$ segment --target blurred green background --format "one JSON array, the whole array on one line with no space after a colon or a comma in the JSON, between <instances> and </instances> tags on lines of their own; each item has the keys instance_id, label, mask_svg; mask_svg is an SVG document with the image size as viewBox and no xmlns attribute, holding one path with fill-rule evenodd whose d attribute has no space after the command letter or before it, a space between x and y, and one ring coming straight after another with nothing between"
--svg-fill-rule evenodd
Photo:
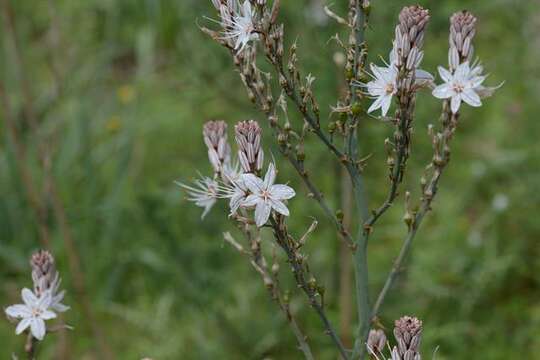
<instances>
[{"instance_id":1,"label":"blurred green background","mask_svg":"<svg viewBox=\"0 0 540 360\"><path fill-rule=\"evenodd\" d=\"M44 207L42 215L50 231L51 245L68 292L66 302L73 307L63 318L76 329L70 333L48 336L40 348L43 359L102 359L88 319L76 291L63 236L55 215L50 187L39 160L40 143L46 143L52 152L48 162L81 261L87 294L98 329L116 359L293 359L301 357L287 324L246 260L222 242L222 232L234 230L226 215L224 203L217 206L204 221L200 221L201 210L188 203L173 180L191 180L197 172L210 173L200 129L205 120L223 118L230 123L249 118L265 120L249 102L227 52L198 30L198 24L211 24L204 16L217 17L209 0L2 0L0 76L11 105L11 113L27 151L24 161ZM432 0L418 2L431 10L432 19L426 36L424 68L434 73L438 64L446 64L448 19L452 12L467 8L479 17L476 50L489 73L488 84L507 83L479 109L464 108L462 124L453 144L453 159L442 181L440 193L417 238L407 271L392 291L382 311L382 323L390 329L395 318L410 313L424 320L423 356L429 358L438 345L438 359L540 359L540 210L540 147L537 143L540 132L540 7L536 0ZM32 286L27 257L40 246L39 231L23 184L14 145L6 124L6 110L0 113L0 305L4 307L19 301L19 288ZM324 0L283 1L280 18L285 24L288 43L297 39L302 71L316 76L315 91L327 120L343 77L334 60L340 50L329 38L343 30L321 13ZM328 313L337 326L340 316L338 301L340 264L339 245L331 224L324 216L268 137L264 145L279 163L281 181L290 181L299 194L290 204L292 232L301 234L316 216L321 224L306 246L313 271L327 288ZM380 222L370 244L371 292L379 291L405 232L401 202ZM362 154L373 154L365 173L372 208L383 200L387 187L383 140L393 132L389 126L370 119L360 129ZM428 94L419 95L413 154L405 187L417 195L421 170L432 156L426 125L436 122L440 103ZM367 33L371 62L387 55L398 11L409 2L373 0L371 27ZM283 281L292 292L292 306L312 343L317 358L334 359L335 353L318 320L283 270ZM339 170L315 139L310 140L307 163L334 208L339 208ZM24 338L14 336L14 325L0 320L0 358L22 349ZM37 135L24 123L27 92L39 126ZM347 1L332 1L334 11L344 14ZM299 118L292 116L293 126L299 127Z\"/></svg>"}]
</instances>

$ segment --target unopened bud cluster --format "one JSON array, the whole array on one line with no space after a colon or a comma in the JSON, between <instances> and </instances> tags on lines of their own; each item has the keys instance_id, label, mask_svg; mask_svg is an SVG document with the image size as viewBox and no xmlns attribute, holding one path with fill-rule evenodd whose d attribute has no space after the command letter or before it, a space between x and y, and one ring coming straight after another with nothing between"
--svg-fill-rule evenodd
<instances>
[{"instance_id":1,"label":"unopened bud cluster","mask_svg":"<svg viewBox=\"0 0 540 360\"><path fill-rule=\"evenodd\" d=\"M261 135L262 131L260 126L256 121L250 120L238 123L235 127L235 138L239 149L238 154L239 161L243 171L247 173L259 174L263 167L264 161L264 152L261 146Z\"/></svg>"},{"instance_id":2,"label":"unopened bud cluster","mask_svg":"<svg viewBox=\"0 0 540 360\"><path fill-rule=\"evenodd\" d=\"M230 146L227 140L227 125L224 121L218 120L220 121L210 121L205 124L203 128L203 135L204 141L208 149L208 156L211 164L214 169L215 173L219 174L223 173L224 166L230 162L231 152Z\"/></svg>"},{"instance_id":3,"label":"unopened bud cluster","mask_svg":"<svg viewBox=\"0 0 540 360\"><path fill-rule=\"evenodd\" d=\"M399 22L395 29L395 38L393 44L391 59L399 69L405 68L408 72L418 67L422 61L423 55L421 49L423 45L426 27L429 20L429 11L417 5L413 6L404 7L399 14Z\"/></svg>"},{"instance_id":4,"label":"unopened bud cluster","mask_svg":"<svg viewBox=\"0 0 540 360\"><path fill-rule=\"evenodd\" d=\"M422 321L421 321L415 317L405 316L395 321L395 326L393 331L397 346L392 349L392 360L420 360L421 357L419 349L422 333Z\"/></svg>"},{"instance_id":5,"label":"unopened bud cluster","mask_svg":"<svg viewBox=\"0 0 540 360\"><path fill-rule=\"evenodd\" d=\"M454 13L450 19L450 32L449 41L450 45L449 52L449 62L451 70L455 70L462 62L466 61L473 62L474 48L472 41L475 35L476 31L475 27L477 22L477 18L474 15L467 11L461 11L461 12Z\"/></svg>"}]
</instances>

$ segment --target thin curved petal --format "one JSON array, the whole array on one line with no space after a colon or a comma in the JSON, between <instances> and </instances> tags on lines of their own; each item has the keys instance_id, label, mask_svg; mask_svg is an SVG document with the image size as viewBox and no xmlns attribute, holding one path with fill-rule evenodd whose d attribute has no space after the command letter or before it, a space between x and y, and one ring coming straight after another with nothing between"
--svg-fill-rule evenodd
<instances>
[{"instance_id":1,"label":"thin curved petal","mask_svg":"<svg viewBox=\"0 0 540 360\"><path fill-rule=\"evenodd\" d=\"M283 199L290 199L296 195L294 189L286 185L280 184L276 184L271 187L270 192L271 196L276 199L282 200Z\"/></svg>"},{"instance_id":2,"label":"thin curved petal","mask_svg":"<svg viewBox=\"0 0 540 360\"><path fill-rule=\"evenodd\" d=\"M18 305L13 305L8 307L5 309L5 313L9 316L13 318L22 318L31 316L32 313L30 308L27 306L20 304L16 304Z\"/></svg>"},{"instance_id":3,"label":"thin curved petal","mask_svg":"<svg viewBox=\"0 0 540 360\"><path fill-rule=\"evenodd\" d=\"M285 204L281 201L277 200L272 200L271 203L273 209L277 212L285 216L289 216L289 211Z\"/></svg>"},{"instance_id":4,"label":"thin curved petal","mask_svg":"<svg viewBox=\"0 0 540 360\"><path fill-rule=\"evenodd\" d=\"M257 227L261 227L266 224L269 218L271 212L272 206L268 203L264 201L260 201L257 205L256 207L255 214L255 220Z\"/></svg>"},{"instance_id":5,"label":"thin curved petal","mask_svg":"<svg viewBox=\"0 0 540 360\"><path fill-rule=\"evenodd\" d=\"M24 331L29 327L32 321L31 318L25 318L21 320L17 326L15 331L17 335L21 334Z\"/></svg>"}]
</instances>

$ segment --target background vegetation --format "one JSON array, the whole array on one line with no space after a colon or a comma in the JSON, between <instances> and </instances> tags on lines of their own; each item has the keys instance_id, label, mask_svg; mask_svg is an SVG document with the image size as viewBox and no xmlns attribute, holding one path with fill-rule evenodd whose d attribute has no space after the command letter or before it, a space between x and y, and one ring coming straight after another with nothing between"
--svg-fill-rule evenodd
<instances>
[{"instance_id":1,"label":"background vegetation","mask_svg":"<svg viewBox=\"0 0 540 360\"><path fill-rule=\"evenodd\" d=\"M51 233L51 245L68 290L67 303L74 307L64 317L76 330L64 335L49 337L42 345L42 359L101 359L93 333L76 290L63 235L53 212L49 181L41 169L39 145L44 139L51 149L50 170L63 203L84 274L86 290L99 329L115 359L217 359L300 358L289 328L244 258L222 243L222 231L232 230L223 208L214 209L203 223L199 219L201 211L185 201L174 180L191 178L197 171L210 173L200 129L204 120L222 118L231 123L250 118L263 120L249 102L226 52L199 31L197 24L209 23L203 16L216 17L208 0L98 0L2 1L11 4L11 16L2 8L0 73L23 143L29 148L24 161L46 206L44 216ZM540 9L536 0L420 0L420 4L431 9L424 67L434 73L437 65L446 63L448 16L465 7L480 17L476 49L490 75L489 85L506 80L505 86L479 110L467 108L453 147L453 160L442 182L440 194L417 239L409 267L383 309L382 323L389 327L401 314L413 314L424 320L424 357L439 346L438 359L489 359L538 358L540 349L540 249L538 245L540 191L539 103ZM31 285L27 258L40 245L38 228L18 169L15 148L6 125L6 110L0 114L0 302L4 307L17 301L20 287ZM282 16L290 42L297 38L303 70L317 77L315 88L323 110L328 114L341 80L341 71L334 61L339 48L329 40L340 28L321 14L323 0L282 1ZM313 270L326 286L328 308L333 321L338 323L339 245L332 228L284 161L279 178L290 181L301 195L291 202L293 230L299 233L308 227L313 216L320 220L320 226L307 245ZM380 224L370 244L371 289L379 290L403 237L402 206L397 204ZM381 202L387 187L383 140L393 130L378 121L364 121L361 129L362 153L373 155L365 172L372 208ZM419 102L411 169L405 187L416 193L422 168L431 155L426 126L435 121L440 103L425 93ZM373 1L371 28L368 34L372 62L387 54L397 13L408 1ZM339 171L314 139L308 149L308 163L333 206L339 207ZM291 301L313 343L318 358L333 359L333 350L319 323L300 295L293 292ZM22 346L24 338L15 336L13 324L0 320L0 348L4 358ZM39 125L38 136L24 124L25 103L23 77L27 79ZM346 1L333 1L335 12L344 11ZM18 40L20 59L14 47L13 34Z\"/></svg>"}]
</instances>

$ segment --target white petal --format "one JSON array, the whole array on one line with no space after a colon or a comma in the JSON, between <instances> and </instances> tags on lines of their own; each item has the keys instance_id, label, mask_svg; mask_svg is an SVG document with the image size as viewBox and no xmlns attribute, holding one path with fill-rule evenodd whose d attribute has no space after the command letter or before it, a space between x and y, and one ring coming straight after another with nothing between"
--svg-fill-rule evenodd
<instances>
[{"instance_id":1,"label":"white petal","mask_svg":"<svg viewBox=\"0 0 540 360\"><path fill-rule=\"evenodd\" d=\"M377 98L368 109L368 113L370 113L380 108L382 105L383 96L382 95L378 97Z\"/></svg>"},{"instance_id":2,"label":"white petal","mask_svg":"<svg viewBox=\"0 0 540 360\"><path fill-rule=\"evenodd\" d=\"M209 199L203 202L198 202L197 205L205 208L201 216L201 220L204 219L209 212L212 208L215 205L216 201L215 199Z\"/></svg>"},{"instance_id":3,"label":"white petal","mask_svg":"<svg viewBox=\"0 0 540 360\"><path fill-rule=\"evenodd\" d=\"M427 71L420 69L416 69L415 73L415 77L418 82L418 80L423 81L433 81L434 79L433 75Z\"/></svg>"},{"instance_id":4,"label":"white petal","mask_svg":"<svg viewBox=\"0 0 540 360\"><path fill-rule=\"evenodd\" d=\"M26 305L33 306L37 305L38 301L38 299L32 291L26 288L24 288L21 292L21 294L22 298Z\"/></svg>"},{"instance_id":5,"label":"white petal","mask_svg":"<svg viewBox=\"0 0 540 360\"><path fill-rule=\"evenodd\" d=\"M372 63L371 62L370 66L372 73L376 79L382 79L383 76L381 70L383 69L379 67Z\"/></svg>"},{"instance_id":6,"label":"white petal","mask_svg":"<svg viewBox=\"0 0 540 360\"><path fill-rule=\"evenodd\" d=\"M262 227L268 221L271 211L271 206L268 202L262 201L261 201L257 203L257 204L255 212L255 218L256 224L258 227Z\"/></svg>"},{"instance_id":7,"label":"white petal","mask_svg":"<svg viewBox=\"0 0 540 360\"><path fill-rule=\"evenodd\" d=\"M470 73L470 69L468 61L466 61L458 66L455 72L454 76L458 79L463 80L468 78Z\"/></svg>"},{"instance_id":8,"label":"white petal","mask_svg":"<svg viewBox=\"0 0 540 360\"><path fill-rule=\"evenodd\" d=\"M286 185L280 184L275 184L277 185L273 185L270 189L270 193L273 199L290 199L295 196L295 190L290 187Z\"/></svg>"},{"instance_id":9,"label":"white petal","mask_svg":"<svg viewBox=\"0 0 540 360\"><path fill-rule=\"evenodd\" d=\"M271 200L272 208L279 213L285 216L289 216L289 211L288 209L282 201L277 200Z\"/></svg>"},{"instance_id":10,"label":"white petal","mask_svg":"<svg viewBox=\"0 0 540 360\"><path fill-rule=\"evenodd\" d=\"M260 196L252 194L253 195L249 195L243 202L242 200L241 206L249 208L249 207L253 207L257 205L258 203L263 201Z\"/></svg>"},{"instance_id":11,"label":"white petal","mask_svg":"<svg viewBox=\"0 0 540 360\"><path fill-rule=\"evenodd\" d=\"M470 89L467 89L463 91L462 96L463 101L464 101L468 104L474 107L480 107L482 104L479 96L478 95L474 90Z\"/></svg>"},{"instance_id":12,"label":"white petal","mask_svg":"<svg viewBox=\"0 0 540 360\"><path fill-rule=\"evenodd\" d=\"M366 86L369 94L372 96L379 96L385 93L385 89L383 88L379 82L375 81L370 81Z\"/></svg>"},{"instance_id":13,"label":"white petal","mask_svg":"<svg viewBox=\"0 0 540 360\"><path fill-rule=\"evenodd\" d=\"M457 94L451 98L451 110L453 114L458 113L461 102L461 96L458 94Z\"/></svg>"},{"instance_id":14,"label":"white petal","mask_svg":"<svg viewBox=\"0 0 540 360\"><path fill-rule=\"evenodd\" d=\"M237 193L236 193L231 197L229 205L230 206L231 214L235 214L240 206L242 205L242 203L245 199L245 194L239 192Z\"/></svg>"},{"instance_id":15,"label":"white petal","mask_svg":"<svg viewBox=\"0 0 540 360\"><path fill-rule=\"evenodd\" d=\"M44 320L48 320L56 318L57 316L55 312L48 310L47 310L43 312L40 317Z\"/></svg>"},{"instance_id":16,"label":"white petal","mask_svg":"<svg viewBox=\"0 0 540 360\"><path fill-rule=\"evenodd\" d=\"M24 331L29 327L32 321L32 319L30 318L23 318L19 323L16 328L16 331L15 331L18 336L20 334Z\"/></svg>"},{"instance_id":17,"label":"white petal","mask_svg":"<svg viewBox=\"0 0 540 360\"><path fill-rule=\"evenodd\" d=\"M16 304L18 305L13 305L6 308L5 313L9 316L13 318L22 318L31 316L32 312L30 308L28 306L20 304Z\"/></svg>"},{"instance_id":18,"label":"white petal","mask_svg":"<svg viewBox=\"0 0 540 360\"><path fill-rule=\"evenodd\" d=\"M473 88L475 88L481 85L486 78L486 76L474 76L470 81L470 86Z\"/></svg>"},{"instance_id":19,"label":"white petal","mask_svg":"<svg viewBox=\"0 0 540 360\"><path fill-rule=\"evenodd\" d=\"M272 163L270 163L268 167L267 173L265 174L264 183L264 187L265 189L269 189L271 185L273 185L275 181L276 175L275 165Z\"/></svg>"},{"instance_id":20,"label":"white petal","mask_svg":"<svg viewBox=\"0 0 540 360\"><path fill-rule=\"evenodd\" d=\"M258 177L252 174L242 174L242 179L245 185L250 192L255 193L260 193L264 188L264 182Z\"/></svg>"},{"instance_id":21,"label":"white petal","mask_svg":"<svg viewBox=\"0 0 540 360\"><path fill-rule=\"evenodd\" d=\"M243 5L243 14L245 17L249 17L251 18L252 13L251 9L251 5L249 1L247 0L245 0L244 4Z\"/></svg>"},{"instance_id":22,"label":"white petal","mask_svg":"<svg viewBox=\"0 0 540 360\"><path fill-rule=\"evenodd\" d=\"M441 78L444 82L450 82L452 78L452 74L446 69L440 66L438 68L439 74Z\"/></svg>"},{"instance_id":23,"label":"white petal","mask_svg":"<svg viewBox=\"0 0 540 360\"><path fill-rule=\"evenodd\" d=\"M384 95L386 96L382 97L382 103L381 108L382 112L382 116L386 116L390 107L392 99L392 96L390 95Z\"/></svg>"},{"instance_id":24,"label":"white petal","mask_svg":"<svg viewBox=\"0 0 540 360\"><path fill-rule=\"evenodd\" d=\"M53 310L60 313L68 311L70 308L70 307L63 304L59 302L57 303L56 303L51 306L52 310Z\"/></svg>"},{"instance_id":25,"label":"white petal","mask_svg":"<svg viewBox=\"0 0 540 360\"><path fill-rule=\"evenodd\" d=\"M43 320L39 318L33 318L31 322L31 330L32 334L36 339L41 341L44 337L46 332L46 329L45 324Z\"/></svg>"},{"instance_id":26,"label":"white petal","mask_svg":"<svg viewBox=\"0 0 540 360\"><path fill-rule=\"evenodd\" d=\"M50 290L49 291L45 291L38 300L37 306L42 309L46 309L51 305L52 301L52 296Z\"/></svg>"},{"instance_id":27,"label":"white petal","mask_svg":"<svg viewBox=\"0 0 540 360\"><path fill-rule=\"evenodd\" d=\"M452 88L449 84L445 83L445 84L440 85L435 88L432 93L433 96L440 99L446 99L451 97L455 94Z\"/></svg>"}]
</instances>

